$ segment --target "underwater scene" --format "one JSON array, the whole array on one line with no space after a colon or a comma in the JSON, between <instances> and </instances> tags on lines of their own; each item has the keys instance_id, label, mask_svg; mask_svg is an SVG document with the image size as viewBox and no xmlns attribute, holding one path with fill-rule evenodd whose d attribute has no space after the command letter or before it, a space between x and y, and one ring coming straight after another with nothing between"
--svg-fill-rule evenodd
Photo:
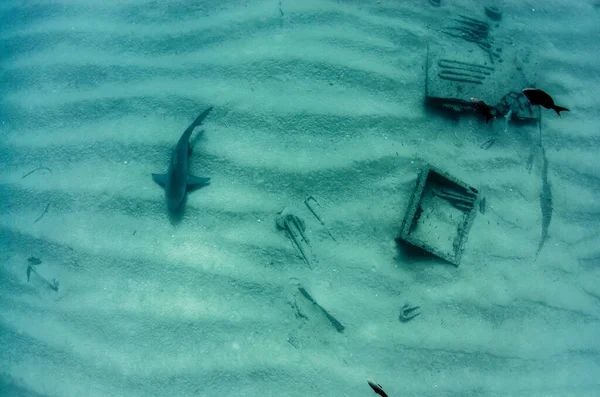
<instances>
[{"instance_id":1,"label":"underwater scene","mask_svg":"<svg viewBox=\"0 0 600 397\"><path fill-rule=\"evenodd\" d=\"M242 397L595 397L600 390L600 0L4 0L0 2L0 397Z\"/></svg>"}]
</instances>

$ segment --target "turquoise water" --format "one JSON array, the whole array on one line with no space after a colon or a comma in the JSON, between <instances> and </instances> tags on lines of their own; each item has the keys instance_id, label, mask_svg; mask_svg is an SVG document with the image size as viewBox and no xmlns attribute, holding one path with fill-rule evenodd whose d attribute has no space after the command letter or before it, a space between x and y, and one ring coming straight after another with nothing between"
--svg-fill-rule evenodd
<instances>
[{"instance_id":1,"label":"turquoise water","mask_svg":"<svg viewBox=\"0 0 600 397\"><path fill-rule=\"evenodd\" d=\"M0 7L0 396L376 396L366 380L371 378L391 397L600 396L600 277L598 121L600 9L593 1L522 1L430 0L290 1L4 0ZM189 160L183 174L212 178L209 183L188 190L178 211L168 211L164 189L152 180L152 173L162 174ZM531 103L521 90L530 87L541 89L567 110L560 113ZM418 180L430 166L450 179L426 187L420 202ZM174 150L182 134L204 109L214 108L193 130L188 149ZM495 117L487 123L470 98L483 99ZM428 249L434 256L404 243L400 236ZM475 198L459 194L462 185L477 191Z\"/></svg>"}]
</instances>

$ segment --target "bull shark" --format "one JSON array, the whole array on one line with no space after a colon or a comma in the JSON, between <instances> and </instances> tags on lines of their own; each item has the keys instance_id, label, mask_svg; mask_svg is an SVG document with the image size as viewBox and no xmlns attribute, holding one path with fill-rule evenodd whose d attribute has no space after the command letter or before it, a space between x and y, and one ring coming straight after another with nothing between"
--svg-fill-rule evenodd
<instances>
[{"instance_id":1,"label":"bull shark","mask_svg":"<svg viewBox=\"0 0 600 397\"><path fill-rule=\"evenodd\" d=\"M195 127L199 126L204 119L210 112L213 108L209 107L193 121L180 138L172 153L167 172L166 174L156 174L152 173L152 179L165 189L167 206L170 211L175 211L181 206L186 192L188 188L200 186L206 184L210 181L210 177L199 177L193 176L188 173L189 163L189 157L191 153L191 148L189 144L189 139Z\"/></svg>"}]
</instances>

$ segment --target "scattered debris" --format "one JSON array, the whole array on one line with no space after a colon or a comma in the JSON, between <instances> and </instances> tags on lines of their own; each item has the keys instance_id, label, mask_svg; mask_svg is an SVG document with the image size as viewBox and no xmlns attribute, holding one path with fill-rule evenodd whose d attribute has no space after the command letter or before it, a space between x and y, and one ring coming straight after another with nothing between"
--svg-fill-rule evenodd
<instances>
[{"instance_id":1,"label":"scattered debris","mask_svg":"<svg viewBox=\"0 0 600 397\"><path fill-rule=\"evenodd\" d=\"M308 319L308 316L302 311L298 305L296 300L290 303L290 304L294 310L295 308L295 314L296 318Z\"/></svg>"},{"instance_id":2,"label":"scattered debris","mask_svg":"<svg viewBox=\"0 0 600 397\"><path fill-rule=\"evenodd\" d=\"M432 189L432 194L436 196L447 200L451 202L457 208L465 211L469 211L473 209L474 202L476 201L477 196L474 192L467 191L463 194L453 190L447 188L443 188L440 190Z\"/></svg>"},{"instance_id":3,"label":"scattered debris","mask_svg":"<svg viewBox=\"0 0 600 397\"><path fill-rule=\"evenodd\" d=\"M483 115L485 117L486 123L487 124L489 123L488 122L496 117L492 112L490 107L482 100L481 99L472 97L471 100L476 111Z\"/></svg>"},{"instance_id":4,"label":"scattered debris","mask_svg":"<svg viewBox=\"0 0 600 397\"><path fill-rule=\"evenodd\" d=\"M457 14L459 18L452 19L459 24L445 27L438 31L452 37L463 39L465 41L474 43L481 48L484 52L488 54L491 62L494 63L494 55L499 57L499 55L492 52L489 34L489 26L487 22L463 15Z\"/></svg>"},{"instance_id":5,"label":"scattered debris","mask_svg":"<svg viewBox=\"0 0 600 397\"><path fill-rule=\"evenodd\" d=\"M478 191L474 188L438 169L428 165L420 174L415 191L406 212L401 232L400 239L414 246L418 247L455 265L459 265L473 220L476 214L475 207L478 202Z\"/></svg>"},{"instance_id":6,"label":"scattered debris","mask_svg":"<svg viewBox=\"0 0 600 397\"><path fill-rule=\"evenodd\" d=\"M407 322L411 320L422 313L419 311L420 306L407 303L407 304L403 305L400 312L399 319L402 322Z\"/></svg>"},{"instance_id":7,"label":"scattered debris","mask_svg":"<svg viewBox=\"0 0 600 397\"><path fill-rule=\"evenodd\" d=\"M481 148L485 150L489 149L494 143L495 143L496 139L495 137L489 137L484 143L480 145L480 149Z\"/></svg>"},{"instance_id":8,"label":"scattered debris","mask_svg":"<svg viewBox=\"0 0 600 397\"><path fill-rule=\"evenodd\" d=\"M41 264L41 259L34 257L30 257L28 260L29 264L27 268L27 281L30 282L30 277L32 272L36 274L53 290L57 293L59 286L59 282L55 277L50 283L45 277L38 273L34 266Z\"/></svg>"},{"instance_id":9,"label":"scattered debris","mask_svg":"<svg viewBox=\"0 0 600 397\"><path fill-rule=\"evenodd\" d=\"M49 201L44 210L38 218L33 222L34 224L41 220L48 211L49 207L51 203L51 201Z\"/></svg>"},{"instance_id":10,"label":"scattered debris","mask_svg":"<svg viewBox=\"0 0 600 397\"><path fill-rule=\"evenodd\" d=\"M498 7L492 6L486 6L484 9L487 16L491 19L495 21L498 21L502 19L502 12Z\"/></svg>"},{"instance_id":11,"label":"scattered debris","mask_svg":"<svg viewBox=\"0 0 600 397\"><path fill-rule=\"evenodd\" d=\"M290 344L295 348L297 349L298 347L298 342L295 336L294 336L290 334L286 340L289 344Z\"/></svg>"},{"instance_id":12,"label":"scattered debris","mask_svg":"<svg viewBox=\"0 0 600 397\"><path fill-rule=\"evenodd\" d=\"M536 260L547 238L549 226L552 218L553 206L553 200L551 188L548 178L548 163L544 148L543 148L541 140L541 115L540 118L540 149L542 160L541 186L540 193L540 205L542 217L542 228L541 237L535 256Z\"/></svg>"},{"instance_id":13,"label":"scattered debris","mask_svg":"<svg viewBox=\"0 0 600 397\"><path fill-rule=\"evenodd\" d=\"M337 331L341 333L344 331L345 327L336 319L330 314L312 298L312 297L303 287L299 286L298 287L299 292L304 296L304 297L321 310L336 329Z\"/></svg>"},{"instance_id":14,"label":"scattered debris","mask_svg":"<svg viewBox=\"0 0 600 397\"><path fill-rule=\"evenodd\" d=\"M23 179L37 171L44 170L46 170L52 173L52 170L47 167L41 166L23 175L21 179Z\"/></svg>"},{"instance_id":15,"label":"scattered debris","mask_svg":"<svg viewBox=\"0 0 600 397\"><path fill-rule=\"evenodd\" d=\"M28 258L28 262L32 265L38 265L42 263L42 262L39 258L31 256L31 257Z\"/></svg>"},{"instance_id":16,"label":"scattered debris","mask_svg":"<svg viewBox=\"0 0 600 397\"><path fill-rule=\"evenodd\" d=\"M501 98L499 102L495 107L497 114L505 114L505 131L506 133L507 124L514 115L516 119L525 120L534 120L536 121L540 118L535 113L531 104L527 98L519 92L515 91L510 91Z\"/></svg>"},{"instance_id":17,"label":"scattered debris","mask_svg":"<svg viewBox=\"0 0 600 397\"><path fill-rule=\"evenodd\" d=\"M304 233L305 229L305 224L303 220L297 216L289 212L284 208L277 214L279 215L276 221L277 227L285 231L288 237L299 251L302 257L308 266L312 268L311 264L303 246L302 240L309 247L309 243L308 239Z\"/></svg>"},{"instance_id":18,"label":"scattered debris","mask_svg":"<svg viewBox=\"0 0 600 397\"><path fill-rule=\"evenodd\" d=\"M485 214L486 208L486 198L484 197L480 200L479 205L479 210L481 214Z\"/></svg>"},{"instance_id":19,"label":"scattered debris","mask_svg":"<svg viewBox=\"0 0 600 397\"><path fill-rule=\"evenodd\" d=\"M310 203L311 199L313 201L320 207L320 206L318 202L314 197L315 196L309 195L304 201L305 204L311 212L323 226L325 223L324 221L311 206Z\"/></svg>"},{"instance_id":20,"label":"scattered debris","mask_svg":"<svg viewBox=\"0 0 600 397\"><path fill-rule=\"evenodd\" d=\"M318 202L314 197L315 196L309 195L304 201L305 204L310 211L321 224L322 226L326 226L324 221L318 214L311 204L311 201L315 203L318 207L322 207L321 206ZM327 230L327 232L332 239L337 242L337 241L334 236L333 236L329 230Z\"/></svg>"},{"instance_id":21,"label":"scattered debris","mask_svg":"<svg viewBox=\"0 0 600 397\"><path fill-rule=\"evenodd\" d=\"M542 180L540 190L540 208L542 212L542 234L535 256L535 261L537 258L548 237L548 227L550 227L550 221L552 221L552 211L553 207L552 202L552 191L550 188L550 183L548 180L548 161L542 140L542 110L538 108L539 112L538 133L539 131L539 149L542 159ZM531 163L533 166L533 152Z\"/></svg>"},{"instance_id":22,"label":"scattered debris","mask_svg":"<svg viewBox=\"0 0 600 397\"><path fill-rule=\"evenodd\" d=\"M489 66L472 63L463 62L449 59L441 59L437 62L439 69L438 76L443 79L474 84L482 84L488 75L489 77L495 69Z\"/></svg>"},{"instance_id":23,"label":"scattered debris","mask_svg":"<svg viewBox=\"0 0 600 397\"><path fill-rule=\"evenodd\" d=\"M471 98L484 98L490 109L490 113L498 118L512 110L511 118L522 121L537 121L538 115L527 98L521 92L522 86L527 84L527 80L522 70L515 68L513 63L508 62L491 65L486 60L488 54L470 49L468 45L453 43L428 43L426 63L426 83L425 87L426 103L433 106L445 108L460 112L472 111L473 105ZM508 47L505 56L510 57L517 56L515 47ZM468 63L457 59L469 59ZM499 46L495 52L502 52Z\"/></svg>"},{"instance_id":24,"label":"scattered debris","mask_svg":"<svg viewBox=\"0 0 600 397\"><path fill-rule=\"evenodd\" d=\"M382 386L369 379L367 379L367 382L369 386L373 389L373 391L382 397L388 397L388 396L383 390Z\"/></svg>"}]
</instances>

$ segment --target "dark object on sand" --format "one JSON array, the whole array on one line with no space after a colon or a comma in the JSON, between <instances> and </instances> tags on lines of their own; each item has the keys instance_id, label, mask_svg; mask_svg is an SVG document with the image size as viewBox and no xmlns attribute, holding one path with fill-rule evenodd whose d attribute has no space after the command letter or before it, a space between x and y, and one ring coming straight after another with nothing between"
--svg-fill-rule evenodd
<instances>
[{"instance_id":1,"label":"dark object on sand","mask_svg":"<svg viewBox=\"0 0 600 397\"><path fill-rule=\"evenodd\" d=\"M451 112L472 112L473 108L472 97L479 98L484 98L490 109L491 113L499 117L512 110L511 120L522 121L537 121L538 114L529 101L522 93L522 87L528 84L524 74L514 66L512 62L490 64L487 53L476 48L473 43L464 43L455 40L437 43L428 43L426 66L426 82L425 89L426 103L428 107L442 110L442 114L451 114ZM502 56L510 59L517 56L514 48L510 46L502 51ZM469 59L469 62L463 62L462 59Z\"/></svg>"},{"instance_id":2,"label":"dark object on sand","mask_svg":"<svg viewBox=\"0 0 600 397\"><path fill-rule=\"evenodd\" d=\"M553 201L551 187L548 178L548 163L544 148L540 144L540 148L542 160L542 171L541 173L542 177L540 193L540 205L542 217L542 227L541 236L535 256L536 260L543 247L548 235L549 226L551 222L553 209Z\"/></svg>"},{"instance_id":3,"label":"dark object on sand","mask_svg":"<svg viewBox=\"0 0 600 397\"><path fill-rule=\"evenodd\" d=\"M373 391L382 397L388 397L388 396L383 390L382 386L369 379L367 379L368 386L369 385L372 389Z\"/></svg>"},{"instance_id":4,"label":"dark object on sand","mask_svg":"<svg viewBox=\"0 0 600 397\"><path fill-rule=\"evenodd\" d=\"M488 149L495 143L496 139L495 137L489 137L485 142L480 145L480 148L486 150Z\"/></svg>"},{"instance_id":5,"label":"dark object on sand","mask_svg":"<svg viewBox=\"0 0 600 397\"><path fill-rule=\"evenodd\" d=\"M429 2L432 6L439 7L441 2L441 0L429 0Z\"/></svg>"},{"instance_id":6,"label":"dark object on sand","mask_svg":"<svg viewBox=\"0 0 600 397\"><path fill-rule=\"evenodd\" d=\"M412 305L407 303L407 304L403 305L400 312L399 319L402 322L407 322L411 320L422 313L419 310L420 306L416 305Z\"/></svg>"},{"instance_id":7,"label":"dark object on sand","mask_svg":"<svg viewBox=\"0 0 600 397\"><path fill-rule=\"evenodd\" d=\"M484 196L480 201L479 210L481 214L485 214L486 210L486 199Z\"/></svg>"},{"instance_id":8,"label":"dark object on sand","mask_svg":"<svg viewBox=\"0 0 600 397\"><path fill-rule=\"evenodd\" d=\"M57 279L54 278L51 282L47 280L47 279L37 272L37 270L32 266L38 265L42 262L37 258L35 258L31 257L34 259L38 259L36 260L40 262L35 263L31 261L29 261L30 263L27 268L27 279L28 283L30 281L30 277L32 272L38 275L50 288L56 292L57 292L59 287L59 283Z\"/></svg>"},{"instance_id":9,"label":"dark object on sand","mask_svg":"<svg viewBox=\"0 0 600 397\"><path fill-rule=\"evenodd\" d=\"M434 29L451 37L463 39L464 41L476 44L479 47L488 55L491 63L494 63L494 56L499 57L498 55L492 52L492 47L489 32L490 31L489 26L486 22L468 16L457 14L458 19L449 19L456 23L450 26L446 26L441 29Z\"/></svg>"},{"instance_id":10,"label":"dark object on sand","mask_svg":"<svg viewBox=\"0 0 600 397\"><path fill-rule=\"evenodd\" d=\"M52 170L47 167L41 166L23 175L21 179L23 179L37 171L45 170L50 172L51 174L52 172Z\"/></svg>"},{"instance_id":11,"label":"dark object on sand","mask_svg":"<svg viewBox=\"0 0 600 397\"><path fill-rule=\"evenodd\" d=\"M539 135L539 152L541 156L542 163L540 197L540 204L542 220L542 226L541 237L535 256L536 261L540 253L547 238L549 226L551 222L553 210L553 202L551 186L548 177L548 162L543 145L542 136L541 109L539 107L540 117L538 125ZM533 151L532 156L531 165L533 165Z\"/></svg>"},{"instance_id":12,"label":"dark object on sand","mask_svg":"<svg viewBox=\"0 0 600 397\"><path fill-rule=\"evenodd\" d=\"M438 78L459 82L475 84L483 84L486 77L491 75L495 68L487 66L447 59L440 59L437 66L439 67Z\"/></svg>"},{"instance_id":13,"label":"dark object on sand","mask_svg":"<svg viewBox=\"0 0 600 397\"><path fill-rule=\"evenodd\" d=\"M528 98L532 105L539 105L547 109L553 109L560 117L560 111L569 111L569 109L555 105L554 101L550 95L543 91L538 89L532 88L523 89L523 92L527 98Z\"/></svg>"},{"instance_id":14,"label":"dark object on sand","mask_svg":"<svg viewBox=\"0 0 600 397\"><path fill-rule=\"evenodd\" d=\"M47 212L48 212L51 201L49 201L46 206L44 210L33 223L35 224L36 223L42 219Z\"/></svg>"},{"instance_id":15,"label":"dark object on sand","mask_svg":"<svg viewBox=\"0 0 600 397\"><path fill-rule=\"evenodd\" d=\"M309 241L304 233L305 229L305 224L303 220L284 208L278 213L278 217L276 220L276 224L278 228L285 231L287 236L298 250L306 264L311 268L312 268L309 258L304 247L305 244L309 248Z\"/></svg>"},{"instance_id":16,"label":"dark object on sand","mask_svg":"<svg viewBox=\"0 0 600 397\"><path fill-rule=\"evenodd\" d=\"M486 6L485 8L485 12L487 16L491 19L495 21L497 21L501 20L502 16L502 12L501 11L498 7L492 6Z\"/></svg>"},{"instance_id":17,"label":"dark object on sand","mask_svg":"<svg viewBox=\"0 0 600 397\"><path fill-rule=\"evenodd\" d=\"M435 167L427 166L421 173L417 181L417 185L403 221L400 239L412 245L420 248L457 266L460 262L471 226L477 211L479 193L476 189Z\"/></svg>"},{"instance_id":18,"label":"dark object on sand","mask_svg":"<svg viewBox=\"0 0 600 397\"><path fill-rule=\"evenodd\" d=\"M42 262L39 258L31 256L28 259L29 264L33 266L41 264Z\"/></svg>"},{"instance_id":19,"label":"dark object on sand","mask_svg":"<svg viewBox=\"0 0 600 397\"><path fill-rule=\"evenodd\" d=\"M313 299L311 295L307 292L305 288L299 286L298 289L301 294L308 300L322 311L323 313L332 324L337 331L341 333L344 331L345 327L334 317L320 305Z\"/></svg>"},{"instance_id":20,"label":"dark object on sand","mask_svg":"<svg viewBox=\"0 0 600 397\"><path fill-rule=\"evenodd\" d=\"M491 113L491 109L490 108L483 100L476 98L471 98L471 100L476 111L485 116L486 124L488 124L489 120L490 120L496 117Z\"/></svg>"},{"instance_id":21,"label":"dark object on sand","mask_svg":"<svg viewBox=\"0 0 600 397\"><path fill-rule=\"evenodd\" d=\"M152 174L153 180L165 189L166 198L168 210L173 212L179 209L182 203L187 190L190 188L203 186L209 183L210 177L198 177L190 175L188 171L189 167L189 157L191 152L191 148L189 144L189 139L195 127L199 126L213 108L209 107L193 121L181 136L171 154L168 169L166 174Z\"/></svg>"},{"instance_id":22,"label":"dark object on sand","mask_svg":"<svg viewBox=\"0 0 600 397\"><path fill-rule=\"evenodd\" d=\"M305 204L309 210L321 224L322 226L326 227L325 221L323 219L312 206L311 202L315 204L317 207L321 207L321 206L315 197L311 195L309 195L304 201ZM327 232L332 239L337 242L337 241L334 236L333 236L329 230L327 230Z\"/></svg>"}]
</instances>

